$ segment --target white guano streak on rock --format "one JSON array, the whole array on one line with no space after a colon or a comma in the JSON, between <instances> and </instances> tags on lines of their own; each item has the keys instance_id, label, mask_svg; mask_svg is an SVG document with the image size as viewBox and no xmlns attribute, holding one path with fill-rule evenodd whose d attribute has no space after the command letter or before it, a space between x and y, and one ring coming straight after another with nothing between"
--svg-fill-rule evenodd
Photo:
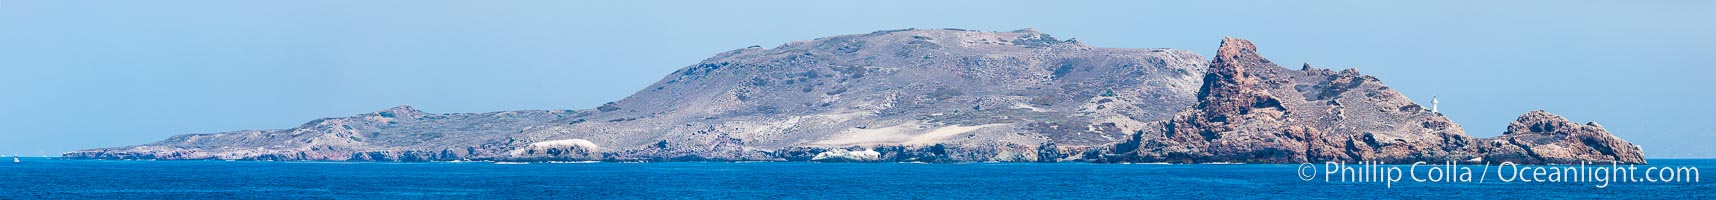
<instances>
[{"instance_id":1,"label":"white guano streak on rock","mask_svg":"<svg viewBox=\"0 0 1716 200\"><path fill-rule=\"evenodd\" d=\"M567 147L575 147L590 151L599 151L599 146L590 141L582 139L566 139L564 140L555 140L532 143L528 145L529 149L543 149ZM508 153L512 156L520 156L524 154L525 149L516 149Z\"/></svg>"}]
</instances>

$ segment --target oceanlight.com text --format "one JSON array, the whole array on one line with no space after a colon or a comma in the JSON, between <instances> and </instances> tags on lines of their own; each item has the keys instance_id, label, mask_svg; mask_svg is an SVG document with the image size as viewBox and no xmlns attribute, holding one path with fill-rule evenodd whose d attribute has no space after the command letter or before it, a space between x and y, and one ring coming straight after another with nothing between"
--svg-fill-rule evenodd
<instances>
[{"instance_id":1,"label":"oceanlight.com text","mask_svg":"<svg viewBox=\"0 0 1716 200\"><path fill-rule=\"evenodd\" d=\"M1494 182L1555 183L1589 183L1596 188L1605 188L1614 183L1685 183L1702 182L1699 168L1682 166L1638 166L1630 164L1624 165L1616 163L1599 164L1585 163L1574 165L1520 165L1508 161L1493 165L1489 163L1477 164L1463 164L1455 162L1436 163L1418 162L1407 164L1390 164L1375 162L1361 162L1353 164L1342 162L1327 162L1321 165L1303 163L1297 169L1297 174L1300 179L1306 181L1314 181L1320 179L1324 182L1380 183L1391 188L1397 183L1406 181L1428 183L1471 183Z\"/></svg>"}]
</instances>

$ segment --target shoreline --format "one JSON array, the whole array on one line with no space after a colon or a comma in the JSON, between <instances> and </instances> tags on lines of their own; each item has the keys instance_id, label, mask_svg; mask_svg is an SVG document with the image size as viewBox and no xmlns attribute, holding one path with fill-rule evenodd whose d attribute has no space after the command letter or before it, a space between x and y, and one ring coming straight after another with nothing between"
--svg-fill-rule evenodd
<instances>
[{"instance_id":1,"label":"shoreline","mask_svg":"<svg viewBox=\"0 0 1716 200\"><path fill-rule=\"evenodd\" d=\"M964 162L930 162L914 161L892 162L857 162L785 161L715 161L711 160L699 161L553 161L507 161L485 160L433 161L340 161L318 160L234 160L212 159L91 159L56 157L18 157L57 160L106 161L153 161L176 162L257 162L280 163L423 163L480 164L602 164L606 163L625 164L648 163L794 163L832 163L895 164L1082 164L1105 165L1297 165L1306 163L1259 163L1225 162L1186 163L1164 162L1080 162L1076 161L1058 162L1012 162L990 161ZM1646 161L1690 161L1705 160L1716 161L1716 158L1653 158ZM1580 163L1553 163L1539 164L1513 163L1517 165L1547 166L1580 165ZM1407 166L1413 163L1384 163L1375 165L1386 166ZM1487 164L1480 162L1454 162L1461 165L1482 165ZM1648 163L1616 163L1622 165L1635 165L1648 166L1653 165ZM1370 161L1344 161L1348 164L1362 164ZM1429 164L1446 164L1443 162L1432 162L1424 161ZM1326 162L1305 162L1311 164L1324 164ZM1502 163L1486 163L1490 165L1497 165Z\"/></svg>"}]
</instances>

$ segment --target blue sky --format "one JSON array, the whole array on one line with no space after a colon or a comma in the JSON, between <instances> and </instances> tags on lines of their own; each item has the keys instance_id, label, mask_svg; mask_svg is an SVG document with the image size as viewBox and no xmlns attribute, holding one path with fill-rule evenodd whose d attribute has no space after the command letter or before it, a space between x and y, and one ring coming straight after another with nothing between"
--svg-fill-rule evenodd
<instances>
[{"instance_id":1,"label":"blue sky","mask_svg":"<svg viewBox=\"0 0 1716 200\"><path fill-rule=\"evenodd\" d=\"M1284 65L1307 62L1321 68L1355 68L1426 104L1432 95L1441 96L1443 112L1476 137L1496 136L1518 115L1539 108L1580 121L1597 121L1627 140L1644 146L1649 158L1716 157L1716 93L1711 92L1716 83L1716 0L1620 1L1425 1L1403 2L1343 1L1296 2L1254 1L983 1L747 2L657 1L595 2L541 1L118 1L0 0L0 154L53 155L70 150L148 143L177 134L292 127L316 118L345 116L406 104L437 113L540 109L581 109L622 98L674 71L722 51L757 45L770 47L792 41L901 28L958 28L999 31L1029 28L1103 47L1188 49L1210 56L1224 35L1251 39L1265 56Z\"/></svg>"}]
</instances>

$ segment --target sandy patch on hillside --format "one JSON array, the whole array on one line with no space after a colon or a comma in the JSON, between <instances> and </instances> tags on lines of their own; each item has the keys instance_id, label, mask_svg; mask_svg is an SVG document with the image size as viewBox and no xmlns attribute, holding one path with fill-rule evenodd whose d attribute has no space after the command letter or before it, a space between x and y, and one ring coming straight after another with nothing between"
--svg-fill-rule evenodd
<instances>
[{"instance_id":1,"label":"sandy patch on hillside","mask_svg":"<svg viewBox=\"0 0 1716 200\"><path fill-rule=\"evenodd\" d=\"M925 126L920 122L912 122L887 127L863 129L859 128L852 128L841 134L832 138L810 143L814 145L830 145L834 146L847 145L882 144L927 145L939 143L950 137L959 135L985 128L1005 126L1010 124L1003 123L972 126L964 126L956 125L927 128L919 128Z\"/></svg>"}]
</instances>

